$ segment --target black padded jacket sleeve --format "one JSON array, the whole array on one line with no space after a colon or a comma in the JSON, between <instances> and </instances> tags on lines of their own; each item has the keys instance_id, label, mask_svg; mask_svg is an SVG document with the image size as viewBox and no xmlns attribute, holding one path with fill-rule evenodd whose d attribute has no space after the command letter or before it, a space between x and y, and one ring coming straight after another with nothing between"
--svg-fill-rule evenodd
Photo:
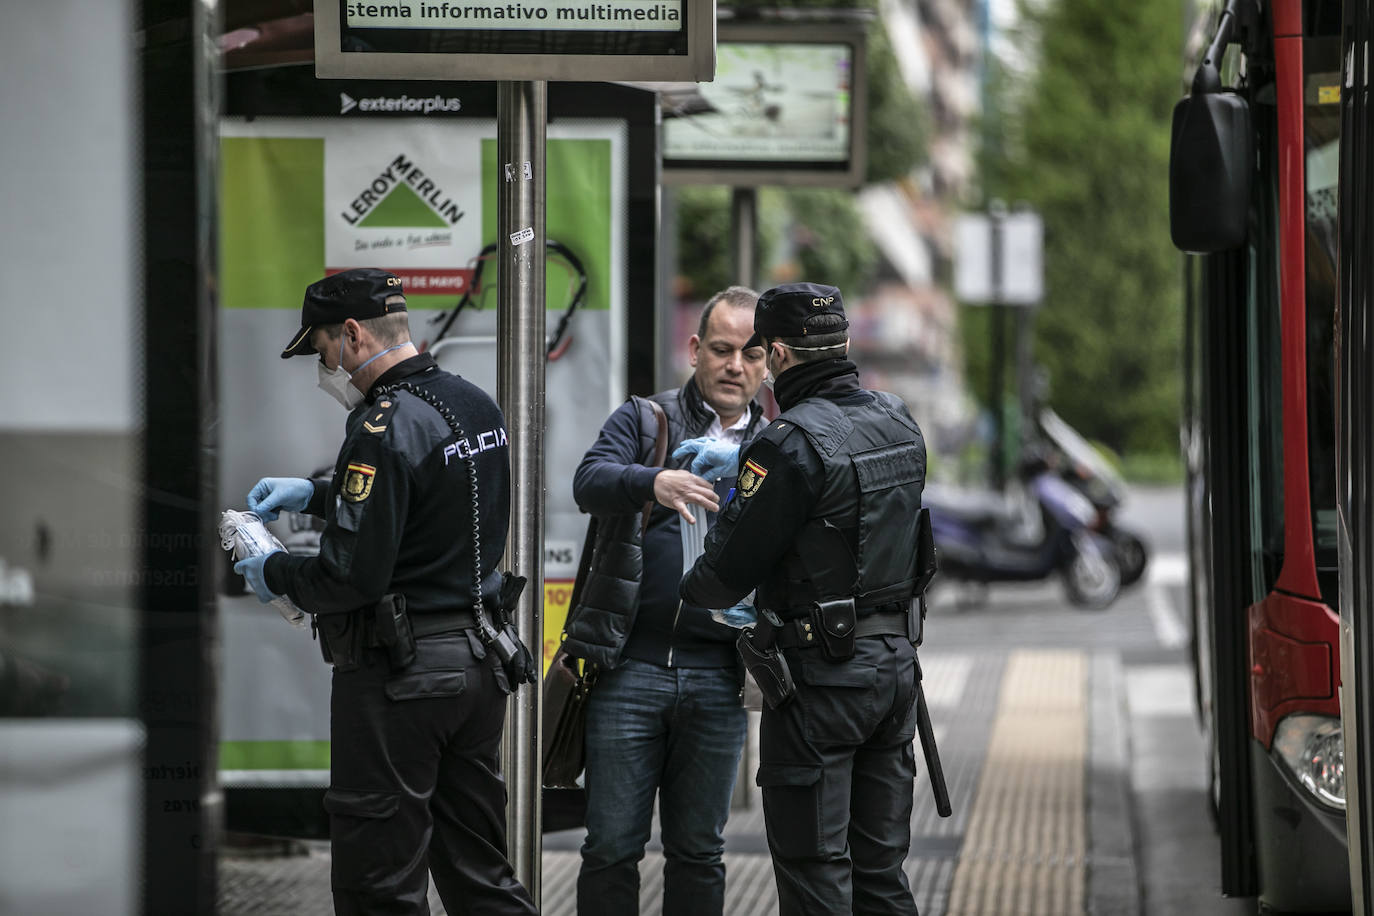
<instances>
[{"instance_id":1,"label":"black padded jacket sleeve","mask_svg":"<svg viewBox=\"0 0 1374 916\"><path fill-rule=\"evenodd\" d=\"M573 488L575 501L582 511L598 515L611 515L639 512L646 501L654 499L653 488L654 480L661 468L644 466L640 449L640 431L638 409L631 399L614 411L603 425L596 440L585 454L574 475Z\"/></svg>"}]
</instances>

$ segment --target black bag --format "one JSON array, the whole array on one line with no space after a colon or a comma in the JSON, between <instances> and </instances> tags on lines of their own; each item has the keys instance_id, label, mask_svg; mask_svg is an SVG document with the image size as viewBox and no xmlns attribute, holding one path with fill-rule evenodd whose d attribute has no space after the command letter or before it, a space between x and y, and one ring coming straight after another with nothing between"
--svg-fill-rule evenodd
<instances>
[{"instance_id":1,"label":"black bag","mask_svg":"<svg viewBox=\"0 0 1374 916\"><path fill-rule=\"evenodd\" d=\"M543 785L547 788L576 788L585 766L586 717L589 692L595 680L595 667L570 656L560 647L553 659L544 681L543 729L545 737L543 760Z\"/></svg>"},{"instance_id":2,"label":"black bag","mask_svg":"<svg viewBox=\"0 0 1374 916\"><path fill-rule=\"evenodd\" d=\"M547 788L579 788L577 780L585 768L586 717L588 696L596 680L596 665L568 656L561 644L544 678L542 728L544 738L543 769L543 786ZM570 613L575 612L589 570L596 540L597 520L594 515L589 521L570 604ZM653 413L657 425L652 466L662 466L667 456L667 418L661 406L651 401L646 401ZM641 536L647 528L654 501L649 499L641 512Z\"/></svg>"}]
</instances>

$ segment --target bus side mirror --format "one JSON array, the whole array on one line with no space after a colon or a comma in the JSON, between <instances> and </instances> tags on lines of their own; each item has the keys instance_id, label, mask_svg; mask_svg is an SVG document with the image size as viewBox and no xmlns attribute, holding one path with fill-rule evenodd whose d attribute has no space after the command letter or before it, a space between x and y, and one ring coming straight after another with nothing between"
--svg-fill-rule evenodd
<instances>
[{"instance_id":1,"label":"bus side mirror","mask_svg":"<svg viewBox=\"0 0 1374 916\"><path fill-rule=\"evenodd\" d=\"M1252 175L1254 171L1250 111L1246 100L1231 93L1195 93L1174 106L1170 165L1170 228L1173 244L1183 251L1200 253L1221 251L1241 246L1246 240Z\"/></svg>"}]
</instances>

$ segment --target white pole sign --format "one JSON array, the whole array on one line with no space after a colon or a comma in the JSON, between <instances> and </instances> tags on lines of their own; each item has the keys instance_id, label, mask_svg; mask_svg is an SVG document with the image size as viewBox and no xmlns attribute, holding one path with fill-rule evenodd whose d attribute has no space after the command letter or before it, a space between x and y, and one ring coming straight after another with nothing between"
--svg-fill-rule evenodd
<instances>
[{"instance_id":1,"label":"white pole sign","mask_svg":"<svg viewBox=\"0 0 1374 916\"><path fill-rule=\"evenodd\" d=\"M1003 305L1034 306L1043 299L1043 224L1039 215L1030 210L996 216L978 213L960 214L955 224L955 295L962 303L974 305Z\"/></svg>"},{"instance_id":2,"label":"white pole sign","mask_svg":"<svg viewBox=\"0 0 1374 916\"><path fill-rule=\"evenodd\" d=\"M955 294L960 301L969 304L986 304L994 299L991 220L984 214L966 213L958 215L955 226Z\"/></svg>"},{"instance_id":3,"label":"white pole sign","mask_svg":"<svg viewBox=\"0 0 1374 916\"><path fill-rule=\"evenodd\" d=\"M1009 213L1001 220L1001 285L999 303L1015 305L1036 305L1043 297L1043 225L1040 216L1032 211Z\"/></svg>"}]
</instances>

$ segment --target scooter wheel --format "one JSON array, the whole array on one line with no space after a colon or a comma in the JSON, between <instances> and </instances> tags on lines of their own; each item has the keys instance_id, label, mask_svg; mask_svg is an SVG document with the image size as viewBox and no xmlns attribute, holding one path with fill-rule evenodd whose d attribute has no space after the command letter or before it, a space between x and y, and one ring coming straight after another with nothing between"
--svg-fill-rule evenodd
<instances>
[{"instance_id":1,"label":"scooter wheel","mask_svg":"<svg viewBox=\"0 0 1374 916\"><path fill-rule=\"evenodd\" d=\"M1148 548L1141 538L1129 532L1117 530L1112 532L1111 536L1117 562L1120 568L1122 587L1131 586L1141 579L1147 567L1148 561Z\"/></svg>"},{"instance_id":2,"label":"scooter wheel","mask_svg":"<svg viewBox=\"0 0 1374 916\"><path fill-rule=\"evenodd\" d=\"M1122 575L1114 557L1098 551L1084 552L1080 550L1063 570L1064 583L1068 599L1073 605L1087 609L1098 610L1104 609L1113 603L1120 591L1122 583Z\"/></svg>"}]
</instances>

